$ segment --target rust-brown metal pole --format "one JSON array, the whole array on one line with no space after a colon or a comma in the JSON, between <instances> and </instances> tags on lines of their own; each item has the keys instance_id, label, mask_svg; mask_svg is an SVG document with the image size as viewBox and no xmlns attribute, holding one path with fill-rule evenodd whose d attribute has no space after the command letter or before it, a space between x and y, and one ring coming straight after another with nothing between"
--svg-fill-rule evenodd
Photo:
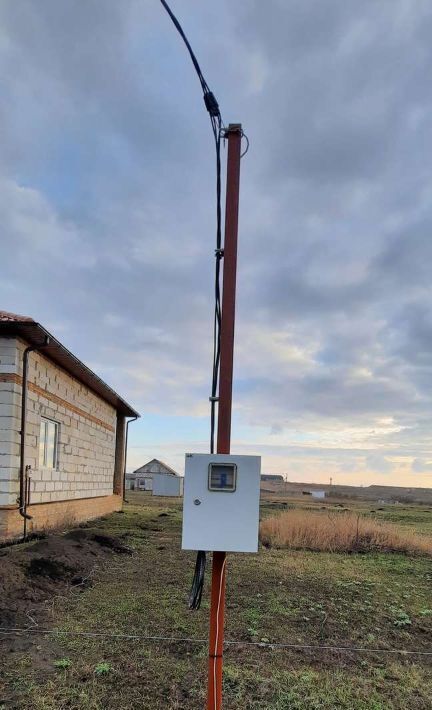
<instances>
[{"instance_id":1,"label":"rust-brown metal pole","mask_svg":"<svg viewBox=\"0 0 432 710\"><path fill-rule=\"evenodd\" d=\"M241 124L230 124L226 134L228 141L226 198L223 279L220 372L218 416L217 447L217 453L230 453L233 367L236 284L239 198L241 140Z\"/></svg>"},{"instance_id":2,"label":"rust-brown metal pole","mask_svg":"<svg viewBox=\"0 0 432 710\"><path fill-rule=\"evenodd\" d=\"M230 454L232 395L234 335L237 256L239 192L241 145L242 128L240 124L230 124L225 134L228 142L226 199L223 280L220 371L217 442L217 453ZM211 591L211 610L210 615L208 697L207 706L208 710L222 710L222 685L225 597L225 585L226 555L225 551L214 551L213 556Z\"/></svg>"}]
</instances>

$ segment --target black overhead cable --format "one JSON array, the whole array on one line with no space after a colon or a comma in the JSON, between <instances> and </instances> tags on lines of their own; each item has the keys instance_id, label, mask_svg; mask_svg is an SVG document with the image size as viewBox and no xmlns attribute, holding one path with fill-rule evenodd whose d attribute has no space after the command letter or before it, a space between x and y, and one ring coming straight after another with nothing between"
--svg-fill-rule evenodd
<instances>
[{"instance_id":1,"label":"black overhead cable","mask_svg":"<svg viewBox=\"0 0 432 710\"><path fill-rule=\"evenodd\" d=\"M220 296L220 262L223 255L222 243L221 214L221 161L220 154L223 123L218 103L213 93L210 89L202 73L200 66L189 42L180 24L165 0L160 0L187 47L202 88L205 106L210 116L216 151L216 245L215 254L216 258L215 275L215 296L214 329L213 360L211 395L210 399L211 408L210 452L214 453L215 420L219 372L220 352L221 303Z\"/></svg>"},{"instance_id":2,"label":"black overhead cable","mask_svg":"<svg viewBox=\"0 0 432 710\"><path fill-rule=\"evenodd\" d=\"M198 62L189 42L180 24L165 0L160 0L184 42L187 48L200 82L203 92L204 103L209 114L215 143L216 155L216 244L215 255L216 259L215 272L215 300L213 338L213 361L212 372L210 430L210 452L214 454L214 444L216 412L220 359L221 300L220 285L220 263L223 256L221 220L221 159L220 154L223 123L218 103L205 80ZM189 609L199 609L204 582L206 555L205 551L198 551L197 556L194 577L189 599Z\"/></svg>"}]
</instances>

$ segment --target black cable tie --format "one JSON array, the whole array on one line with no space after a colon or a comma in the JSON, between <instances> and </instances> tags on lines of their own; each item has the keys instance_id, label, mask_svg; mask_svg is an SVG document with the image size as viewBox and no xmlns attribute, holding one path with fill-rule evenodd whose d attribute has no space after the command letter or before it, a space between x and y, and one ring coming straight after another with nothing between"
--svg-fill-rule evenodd
<instances>
[{"instance_id":1,"label":"black cable tie","mask_svg":"<svg viewBox=\"0 0 432 710\"><path fill-rule=\"evenodd\" d=\"M219 249L215 249L215 257L219 259L223 258L224 256L224 249L222 248L217 248Z\"/></svg>"},{"instance_id":2,"label":"black cable tie","mask_svg":"<svg viewBox=\"0 0 432 710\"><path fill-rule=\"evenodd\" d=\"M204 102L208 112L209 112L210 116L217 118L220 116L220 111L218 103L212 91L204 92Z\"/></svg>"}]
</instances>

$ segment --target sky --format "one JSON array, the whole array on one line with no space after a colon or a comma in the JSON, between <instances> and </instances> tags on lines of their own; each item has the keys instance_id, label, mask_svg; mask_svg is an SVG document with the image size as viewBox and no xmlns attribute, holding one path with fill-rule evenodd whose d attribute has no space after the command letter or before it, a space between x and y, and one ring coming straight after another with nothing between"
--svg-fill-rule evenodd
<instances>
[{"instance_id":1,"label":"sky","mask_svg":"<svg viewBox=\"0 0 432 710\"><path fill-rule=\"evenodd\" d=\"M226 123L241 122L251 145L242 162L232 452L262 455L262 471L282 474L295 481L396 485L432 486L432 275L432 118L432 8L429 0L257 0L206 2L172 0L171 4L191 42ZM42 0L1 0L0 17L0 309L33 316L103 378L143 415L130 429L129 471L157 456L182 472L185 451L208 452L215 226L215 171L212 138L199 84L184 46L158 0Z\"/></svg>"}]
</instances>

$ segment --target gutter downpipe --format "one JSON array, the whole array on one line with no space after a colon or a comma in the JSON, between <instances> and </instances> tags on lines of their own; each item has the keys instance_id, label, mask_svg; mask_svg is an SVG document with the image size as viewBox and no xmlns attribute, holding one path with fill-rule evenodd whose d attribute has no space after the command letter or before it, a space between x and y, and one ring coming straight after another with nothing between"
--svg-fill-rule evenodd
<instances>
[{"instance_id":1,"label":"gutter downpipe","mask_svg":"<svg viewBox=\"0 0 432 710\"><path fill-rule=\"evenodd\" d=\"M24 350L23 357L22 391L21 402L21 419L20 442L20 458L19 481L20 482L18 503L19 505L19 513L23 518L23 539L26 540L27 530L27 521L33 518L27 512L27 502L28 502L25 459L25 443L26 429L27 407L27 391L28 369L28 357L31 352L38 351L49 344L49 338L47 337L44 343L38 346L29 346Z\"/></svg>"},{"instance_id":2,"label":"gutter downpipe","mask_svg":"<svg viewBox=\"0 0 432 710\"><path fill-rule=\"evenodd\" d=\"M138 415L127 421L126 425L125 446L124 464L123 481L123 502L127 502L126 497L126 489L125 485L126 481L127 455L128 441L128 436L129 424L137 420L138 419Z\"/></svg>"}]
</instances>

